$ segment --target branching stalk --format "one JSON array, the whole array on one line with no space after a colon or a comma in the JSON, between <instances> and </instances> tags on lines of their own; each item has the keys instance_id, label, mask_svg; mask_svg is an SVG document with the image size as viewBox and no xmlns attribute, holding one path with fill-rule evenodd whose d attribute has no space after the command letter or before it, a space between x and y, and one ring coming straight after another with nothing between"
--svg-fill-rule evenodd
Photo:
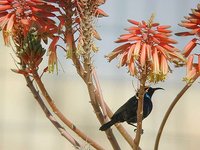
<instances>
[{"instance_id":1,"label":"branching stalk","mask_svg":"<svg viewBox=\"0 0 200 150\"><path fill-rule=\"evenodd\" d=\"M84 73L83 77L82 77L85 82L87 86L91 102L92 106L97 117L100 123L102 124L105 122L105 118L104 115L101 110L98 102L96 98L97 98L95 93L98 89L95 86L95 85L92 74L93 67L91 59L91 55L93 44L94 46L93 39L93 32L94 28L93 25L94 13L98 6L97 1L93 1L90 0L86 1L82 1L82 5L84 6L84 10L80 8L81 15L80 28L81 34L81 38L80 38L82 41L81 46L83 50L83 53L81 53L81 58L83 59L83 63ZM106 133L107 137L112 146L114 150L120 150L120 148L118 143L111 129L110 129L106 131ZM100 93L100 91L97 92Z\"/></svg>"},{"instance_id":2,"label":"branching stalk","mask_svg":"<svg viewBox=\"0 0 200 150\"><path fill-rule=\"evenodd\" d=\"M60 124L56 119L51 113L44 103L40 95L32 83L31 78L30 80L29 76L24 76L26 80L28 88L30 89L34 97L39 104L46 116L56 128L61 134L64 137L76 148L80 148L81 147L79 143L79 142L72 137Z\"/></svg>"},{"instance_id":3,"label":"branching stalk","mask_svg":"<svg viewBox=\"0 0 200 150\"><path fill-rule=\"evenodd\" d=\"M73 34L72 33L72 28L70 28L68 27L66 34L71 35L70 39L72 39L72 60L76 68L77 72L79 75L83 80L86 84L87 85L90 97L92 106L97 117L101 124L105 123L104 122L104 117L99 106L99 105L96 100L97 96L96 94L97 90L94 85L92 78L92 72L91 65L90 67L91 62L89 54L88 55L84 62L85 62L83 66L81 62L80 64L80 60L77 57L76 51L76 47ZM112 145L117 145L115 149L118 150L119 145L115 143L117 143L117 142L112 132L108 130L107 132L107 136L109 140L110 141L114 141ZM88 59L89 57L89 61Z\"/></svg>"},{"instance_id":4,"label":"branching stalk","mask_svg":"<svg viewBox=\"0 0 200 150\"><path fill-rule=\"evenodd\" d=\"M95 85L92 79L92 69L91 69L92 67L90 59L86 58L84 62L85 62L84 68L85 66L86 75L84 79L86 84L87 84L87 86L92 105L96 115L100 123L102 124L106 121L103 120L105 120L102 112L101 111L99 104L97 100L96 94L94 94L98 91L97 90L95 87ZM120 150L119 144L118 143L112 131L112 129L108 129L106 132L107 137L111 144L114 150ZM99 91L98 92L99 94Z\"/></svg>"},{"instance_id":5,"label":"branching stalk","mask_svg":"<svg viewBox=\"0 0 200 150\"><path fill-rule=\"evenodd\" d=\"M49 95L39 76L36 70L33 74L34 79L39 87L43 95L50 106L55 114L59 117L60 121L61 119L65 124L66 125L72 130L85 141L95 148L99 150L101 150L105 149L98 144L92 139L86 135L74 125L71 121L67 119L57 107L52 99Z\"/></svg>"},{"instance_id":6,"label":"branching stalk","mask_svg":"<svg viewBox=\"0 0 200 150\"><path fill-rule=\"evenodd\" d=\"M105 103L102 92L99 81L97 75L95 68L93 66L93 68L92 72L93 76L96 86L97 90L99 93L98 92L99 98L96 100L98 100L98 104L99 103L103 113L105 119L107 122L108 117L106 109Z\"/></svg>"},{"instance_id":7,"label":"branching stalk","mask_svg":"<svg viewBox=\"0 0 200 150\"><path fill-rule=\"evenodd\" d=\"M107 114L110 119L113 115L112 111L110 109L104 100L103 97L102 93L100 89L100 84L98 80L97 74L95 70L94 68L93 71L93 78L94 78L97 89L96 94L95 92L97 99L97 100L100 105L103 111L103 106L105 110L106 108L106 116ZM132 137L130 135L121 124L115 124L115 125L117 129L124 138L129 144L133 149L134 146L134 141ZM100 91L100 93L97 92Z\"/></svg>"},{"instance_id":8,"label":"branching stalk","mask_svg":"<svg viewBox=\"0 0 200 150\"><path fill-rule=\"evenodd\" d=\"M168 109L167 110L163 119L160 126L157 134L155 143L154 148L154 150L158 150L159 145L161 136L166 123L172 111L177 103L187 90L189 89L199 76L200 75L198 72L198 75L197 73L193 79L193 81L186 84L183 88L178 94L172 102Z\"/></svg>"}]
</instances>

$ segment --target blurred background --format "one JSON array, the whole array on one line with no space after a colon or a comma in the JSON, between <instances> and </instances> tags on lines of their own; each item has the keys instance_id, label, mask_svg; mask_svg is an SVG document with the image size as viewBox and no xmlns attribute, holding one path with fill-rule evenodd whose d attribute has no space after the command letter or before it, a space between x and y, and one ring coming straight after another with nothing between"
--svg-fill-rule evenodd
<instances>
[{"instance_id":1,"label":"blurred background","mask_svg":"<svg viewBox=\"0 0 200 150\"><path fill-rule=\"evenodd\" d=\"M108 13L109 17L98 20L96 24L103 41L97 42L100 51L93 57L101 85L104 97L112 110L115 111L132 96L136 93L133 86L137 87L138 84L136 80L129 76L126 69L117 68L117 60L110 63L103 57L110 52L118 45L113 42L120 34L125 33L124 28L131 26L126 19L133 19L138 21L149 19L152 13L156 14L155 20L161 24L171 25L174 32L183 31L177 24L189 13L191 8L195 8L199 0L128 0L124 1L120 0L108 0L106 4L101 7L104 11ZM0 45L0 150L72 150L74 149L58 132L45 116L41 109L35 100L27 87L23 77L10 71L11 68L16 68L12 56L13 53L11 49L4 46L1 36ZM70 60L66 61L64 53L60 52L59 57L60 64L58 74L45 74L43 79L50 94L62 111L75 125L101 144L108 150L112 149L104 133L98 130L100 126L89 102L89 98L86 87L83 82L76 73L75 69ZM200 144L200 132L199 128L200 124L200 115L199 84L197 81L186 93L176 107L169 119L161 139L160 150L199 150ZM154 108L150 116L143 121L144 134L142 135L141 146L144 150L153 150L154 143L159 126L166 110L174 98L185 84L182 80L186 71L182 68L173 68L173 74L170 74L165 82L154 86L164 87L166 91L159 91L154 94L153 98ZM130 150L129 146L118 133L113 126L114 132L123 150ZM172 37L179 41L177 47L181 49L190 38ZM124 126L133 137L135 135L133 127L124 123ZM43 66L47 65L47 61L45 61ZM85 142L85 147L90 147Z\"/></svg>"}]
</instances>

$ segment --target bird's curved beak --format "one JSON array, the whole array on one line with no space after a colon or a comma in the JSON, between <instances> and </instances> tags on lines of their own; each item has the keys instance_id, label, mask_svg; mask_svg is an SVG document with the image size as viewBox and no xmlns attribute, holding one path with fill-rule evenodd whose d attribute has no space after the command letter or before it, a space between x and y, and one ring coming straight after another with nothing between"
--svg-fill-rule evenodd
<instances>
[{"instance_id":1,"label":"bird's curved beak","mask_svg":"<svg viewBox=\"0 0 200 150\"><path fill-rule=\"evenodd\" d=\"M165 90L163 88L157 87L159 88L154 88L154 91L159 90Z\"/></svg>"}]
</instances>

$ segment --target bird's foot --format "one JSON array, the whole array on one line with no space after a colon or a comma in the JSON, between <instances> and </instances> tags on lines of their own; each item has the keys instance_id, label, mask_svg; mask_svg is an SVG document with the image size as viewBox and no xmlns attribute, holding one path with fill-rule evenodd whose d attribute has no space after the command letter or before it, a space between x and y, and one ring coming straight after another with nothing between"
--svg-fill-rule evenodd
<instances>
[{"instance_id":1,"label":"bird's foot","mask_svg":"<svg viewBox=\"0 0 200 150\"><path fill-rule=\"evenodd\" d=\"M135 124L131 122L126 122L129 124L137 128L137 124L136 126Z\"/></svg>"},{"instance_id":2,"label":"bird's foot","mask_svg":"<svg viewBox=\"0 0 200 150\"><path fill-rule=\"evenodd\" d=\"M145 132L143 131L145 130L141 129L141 135ZM134 132L137 132L137 129L134 129Z\"/></svg>"},{"instance_id":3,"label":"bird's foot","mask_svg":"<svg viewBox=\"0 0 200 150\"><path fill-rule=\"evenodd\" d=\"M134 129L134 132L137 132L137 126L138 125L133 124L135 123L129 122L127 123L135 127L136 127L136 129ZM144 132L143 128L142 130L141 128L141 134L145 133Z\"/></svg>"}]
</instances>

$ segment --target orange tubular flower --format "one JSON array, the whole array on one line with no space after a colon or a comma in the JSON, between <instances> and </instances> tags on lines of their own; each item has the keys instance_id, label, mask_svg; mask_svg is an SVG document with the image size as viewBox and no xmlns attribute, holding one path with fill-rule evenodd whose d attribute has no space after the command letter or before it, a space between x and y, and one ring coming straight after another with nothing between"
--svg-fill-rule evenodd
<instances>
[{"instance_id":1,"label":"orange tubular flower","mask_svg":"<svg viewBox=\"0 0 200 150\"><path fill-rule=\"evenodd\" d=\"M185 57L189 56L189 55L196 46L199 41L200 33L200 4L198 4L197 7L197 9L192 9L192 13L188 14L190 15L185 17L186 20L183 20L179 25L182 27L184 27L190 30L191 31L185 32L176 33L177 36L195 36L198 38L193 38L184 48L184 49L183 53Z\"/></svg>"},{"instance_id":2,"label":"orange tubular flower","mask_svg":"<svg viewBox=\"0 0 200 150\"><path fill-rule=\"evenodd\" d=\"M49 61L48 65L49 63L48 68L49 72L53 72L54 71L54 67L56 64L56 70L58 70L57 64L57 60L56 45L57 41L58 43L59 37L57 36L55 37L54 37L52 42L51 43L49 47Z\"/></svg>"},{"instance_id":3,"label":"orange tubular flower","mask_svg":"<svg viewBox=\"0 0 200 150\"><path fill-rule=\"evenodd\" d=\"M200 54L191 54L188 58L186 66L186 76L183 80L187 82L192 82L193 79L196 74L200 72ZM194 61L195 55L197 58L197 62Z\"/></svg>"},{"instance_id":4,"label":"orange tubular flower","mask_svg":"<svg viewBox=\"0 0 200 150\"><path fill-rule=\"evenodd\" d=\"M9 45L9 35L16 36L14 30L20 30L20 29L25 33L22 33L26 36L31 26L34 24L34 26L38 28L40 35L41 33L41 38L43 38L42 34L51 34L55 33L56 29L56 26L54 21L49 18L55 16L52 12L58 11L58 9L54 6L42 0L1 0L0 3L0 27L3 31L4 39L6 45Z\"/></svg>"},{"instance_id":5,"label":"orange tubular flower","mask_svg":"<svg viewBox=\"0 0 200 150\"><path fill-rule=\"evenodd\" d=\"M192 81L194 76L198 73L200 73L200 54L191 54L191 53L195 47L199 44L200 36L200 4L198 4L197 7L197 9L192 9L192 13L188 14L190 15L185 17L186 20L182 21L179 25L182 27L184 27L190 30L191 31L185 32L176 33L177 36L193 36L193 39L190 41L188 43L184 48L183 51L183 55L188 58L186 66L186 77L183 79L188 82ZM194 58L195 56L199 57L196 59L199 61L195 62L194 59Z\"/></svg>"},{"instance_id":6,"label":"orange tubular flower","mask_svg":"<svg viewBox=\"0 0 200 150\"><path fill-rule=\"evenodd\" d=\"M34 63L36 69L40 63L45 52L41 45L41 38L47 45L47 39L52 37L54 43L50 44L49 55L50 53L49 60L49 66L57 64L57 58L56 51L54 48L55 42L54 38L57 33L58 29L54 20L51 19L55 16L54 12L58 12L60 10L54 6L50 1L38 0L0 0L0 28L3 32L3 34L5 45L10 45L10 36L13 39L17 49L16 51L17 55L23 63L29 66L29 64ZM32 35L31 30L35 30L34 36ZM30 40L29 36L33 36L31 39ZM32 45L28 47L25 45ZM54 67L50 67L51 69Z\"/></svg>"},{"instance_id":7,"label":"orange tubular flower","mask_svg":"<svg viewBox=\"0 0 200 150\"><path fill-rule=\"evenodd\" d=\"M156 82L164 80L166 76L170 69L169 68L168 62L173 62L177 64L180 61L185 61L179 50L172 46L171 44L176 44L177 42L169 37L171 36L171 31L169 30L170 26L166 25L159 25L159 23L153 23L152 17L149 22L141 21L143 22L138 22L134 20L127 20L134 25L126 29L129 33L121 35L116 42L119 43L125 43L112 51L107 57L109 62L115 58L119 55L121 57L119 66L127 66L129 70L131 75L138 77L138 73L140 73L142 68L146 68L150 82Z\"/></svg>"}]
</instances>

